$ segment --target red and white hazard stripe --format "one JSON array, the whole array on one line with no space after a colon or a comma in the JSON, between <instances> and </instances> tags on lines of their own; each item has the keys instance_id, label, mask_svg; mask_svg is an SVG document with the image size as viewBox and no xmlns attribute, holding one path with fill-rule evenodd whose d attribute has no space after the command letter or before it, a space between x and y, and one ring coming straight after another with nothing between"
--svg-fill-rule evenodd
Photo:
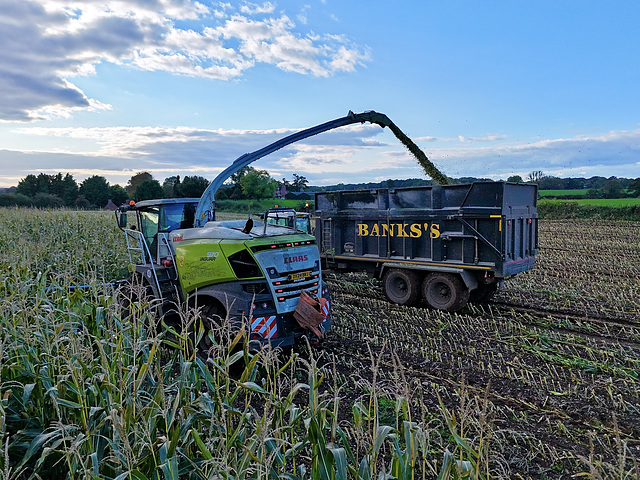
<instances>
[{"instance_id":1,"label":"red and white hazard stripe","mask_svg":"<svg viewBox=\"0 0 640 480\"><path fill-rule=\"evenodd\" d=\"M251 319L251 332L260 334L263 338L272 338L277 337L277 324L276 317L274 314L273 316L263 317L256 317Z\"/></svg>"},{"instance_id":2,"label":"red and white hazard stripe","mask_svg":"<svg viewBox=\"0 0 640 480\"><path fill-rule=\"evenodd\" d=\"M326 321L329 316L330 310L329 301L327 301L322 305L321 309L324 316L324 321Z\"/></svg>"}]
</instances>

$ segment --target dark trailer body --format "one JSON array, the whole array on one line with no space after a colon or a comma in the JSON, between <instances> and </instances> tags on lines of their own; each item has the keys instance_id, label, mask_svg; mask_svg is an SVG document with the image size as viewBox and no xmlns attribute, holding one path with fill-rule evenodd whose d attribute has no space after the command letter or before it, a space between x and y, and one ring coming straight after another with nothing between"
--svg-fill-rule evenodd
<instances>
[{"instance_id":1,"label":"dark trailer body","mask_svg":"<svg viewBox=\"0 0 640 480\"><path fill-rule=\"evenodd\" d=\"M533 268L538 244L537 185L501 182L478 182L469 184L316 193L316 240L320 248L323 265L327 268L340 271L365 271L370 275L383 280L383 288L388 299L395 303L411 305L421 297L431 306L443 310L459 310L469 301L485 301L497 290L502 280Z\"/></svg>"}]
</instances>

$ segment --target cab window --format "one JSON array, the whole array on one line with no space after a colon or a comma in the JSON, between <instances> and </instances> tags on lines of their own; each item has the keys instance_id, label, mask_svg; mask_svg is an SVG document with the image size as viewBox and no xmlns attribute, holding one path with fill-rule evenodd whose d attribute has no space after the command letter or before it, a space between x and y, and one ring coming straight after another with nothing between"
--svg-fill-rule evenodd
<instances>
[{"instance_id":1,"label":"cab window","mask_svg":"<svg viewBox=\"0 0 640 480\"><path fill-rule=\"evenodd\" d=\"M159 209L156 207L140 211L140 227L143 235L148 244L151 245L156 237L158 232L159 226Z\"/></svg>"},{"instance_id":2,"label":"cab window","mask_svg":"<svg viewBox=\"0 0 640 480\"><path fill-rule=\"evenodd\" d=\"M161 209L159 227L161 232L169 232L176 229L189 228L193 228L194 223L196 204L189 203L185 204L171 204L163 205Z\"/></svg>"}]
</instances>

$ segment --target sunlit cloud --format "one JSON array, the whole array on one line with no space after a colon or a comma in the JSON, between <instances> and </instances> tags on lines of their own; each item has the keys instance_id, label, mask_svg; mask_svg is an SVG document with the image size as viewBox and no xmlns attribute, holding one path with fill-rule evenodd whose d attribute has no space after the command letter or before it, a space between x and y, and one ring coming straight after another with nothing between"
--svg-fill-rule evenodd
<instances>
[{"instance_id":1,"label":"sunlit cloud","mask_svg":"<svg viewBox=\"0 0 640 480\"><path fill-rule=\"evenodd\" d=\"M96 0L5 0L0 11L0 85L3 95L0 99L0 121L27 121L55 116L69 116L79 109L109 108L98 99L90 98L69 80L76 76L93 75L97 64L104 62L150 71L161 71L173 74L222 80L237 79L257 64L267 64L294 74L327 77L341 71L350 72L369 60L368 50L352 43L346 36L299 32L295 21L282 12L276 13L272 2L242 4L238 7L222 3L212 8L194 0L114 1L106 3Z\"/></svg>"}]
</instances>

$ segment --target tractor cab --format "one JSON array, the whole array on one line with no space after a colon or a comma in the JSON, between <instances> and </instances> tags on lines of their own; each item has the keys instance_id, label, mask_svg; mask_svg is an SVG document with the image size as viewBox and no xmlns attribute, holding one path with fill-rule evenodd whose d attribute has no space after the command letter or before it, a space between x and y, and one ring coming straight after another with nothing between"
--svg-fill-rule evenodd
<instances>
[{"instance_id":1,"label":"tractor cab","mask_svg":"<svg viewBox=\"0 0 640 480\"><path fill-rule=\"evenodd\" d=\"M311 215L309 213L297 212L293 209L287 208L275 208L268 211L266 215L266 224L271 225L282 226L312 235ZM262 214L261 217L265 217Z\"/></svg>"}]
</instances>

